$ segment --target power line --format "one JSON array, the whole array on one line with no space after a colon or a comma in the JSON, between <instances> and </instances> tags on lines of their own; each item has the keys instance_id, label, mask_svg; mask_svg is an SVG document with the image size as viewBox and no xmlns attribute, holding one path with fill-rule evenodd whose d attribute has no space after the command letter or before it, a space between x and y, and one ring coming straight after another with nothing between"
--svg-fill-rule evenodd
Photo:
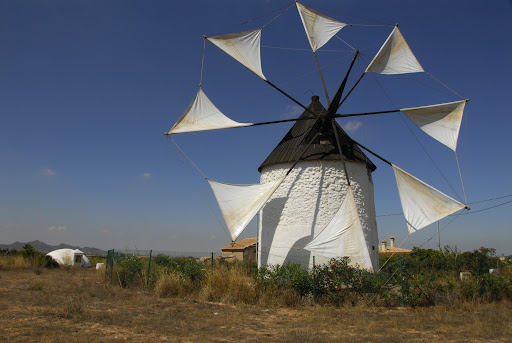
<instances>
[{"instance_id":1,"label":"power line","mask_svg":"<svg viewBox=\"0 0 512 343\"><path fill-rule=\"evenodd\" d=\"M502 196L489 199L483 200L478 201L470 202L470 204L474 204L496 200L505 198L512 197L512 194L508 195L506 195Z\"/></svg>"}]
</instances>

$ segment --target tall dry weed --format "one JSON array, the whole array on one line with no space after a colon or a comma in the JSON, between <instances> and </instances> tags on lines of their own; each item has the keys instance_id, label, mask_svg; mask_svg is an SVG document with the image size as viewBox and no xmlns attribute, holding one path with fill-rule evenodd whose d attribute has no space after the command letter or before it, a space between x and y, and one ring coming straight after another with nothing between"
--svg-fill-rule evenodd
<instances>
[{"instance_id":1,"label":"tall dry weed","mask_svg":"<svg viewBox=\"0 0 512 343\"><path fill-rule=\"evenodd\" d=\"M247 271L238 266L229 267L225 265L217 265L214 269L209 271L206 276L206 279L200 292L200 297L205 300L210 301L219 301L227 303L236 303L255 304L257 301L257 296L253 280L251 277L247 276Z\"/></svg>"},{"instance_id":2,"label":"tall dry weed","mask_svg":"<svg viewBox=\"0 0 512 343\"><path fill-rule=\"evenodd\" d=\"M0 259L0 270L12 270L25 269L29 269L33 266L32 265L30 260L20 255L11 256L7 255L8 256L1 256Z\"/></svg>"},{"instance_id":3,"label":"tall dry weed","mask_svg":"<svg viewBox=\"0 0 512 343\"><path fill-rule=\"evenodd\" d=\"M171 297L184 296L191 294L194 290L194 285L191 280L180 275L176 273L162 274L156 283L155 287L155 291L158 296L163 298L167 297Z\"/></svg>"},{"instance_id":4,"label":"tall dry weed","mask_svg":"<svg viewBox=\"0 0 512 343\"><path fill-rule=\"evenodd\" d=\"M290 288L283 288L279 289L277 288L271 289L267 288L264 290L260 290L258 294L259 294L259 304L269 306L282 306L293 307L297 306L301 304L309 304L313 303L312 298L305 297L301 297L297 292Z\"/></svg>"}]
</instances>

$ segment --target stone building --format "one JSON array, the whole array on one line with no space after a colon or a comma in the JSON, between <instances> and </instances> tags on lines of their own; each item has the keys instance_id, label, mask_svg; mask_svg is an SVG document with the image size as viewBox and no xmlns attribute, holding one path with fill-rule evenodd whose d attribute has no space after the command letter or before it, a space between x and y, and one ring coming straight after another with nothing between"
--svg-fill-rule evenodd
<instances>
[{"instance_id":1,"label":"stone building","mask_svg":"<svg viewBox=\"0 0 512 343\"><path fill-rule=\"evenodd\" d=\"M222 258L231 259L245 262L252 261L256 261L256 254L257 238L247 238L221 248L222 254Z\"/></svg>"},{"instance_id":2,"label":"stone building","mask_svg":"<svg viewBox=\"0 0 512 343\"><path fill-rule=\"evenodd\" d=\"M389 256L394 255L392 256L403 255L409 255L412 251L412 250L401 248L395 246L395 237L391 236L389 240L389 245L387 244L387 240L382 240L381 244L379 247L379 256Z\"/></svg>"}]
</instances>

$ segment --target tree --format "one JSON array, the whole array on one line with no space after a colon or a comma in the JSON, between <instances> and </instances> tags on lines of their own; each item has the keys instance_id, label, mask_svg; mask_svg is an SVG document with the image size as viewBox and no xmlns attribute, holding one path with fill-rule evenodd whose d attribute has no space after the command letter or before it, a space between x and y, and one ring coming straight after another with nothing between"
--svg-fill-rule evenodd
<instances>
[{"instance_id":1,"label":"tree","mask_svg":"<svg viewBox=\"0 0 512 343\"><path fill-rule=\"evenodd\" d=\"M22 252L23 256L28 257L33 257L36 253L36 252L31 244L24 244Z\"/></svg>"}]
</instances>

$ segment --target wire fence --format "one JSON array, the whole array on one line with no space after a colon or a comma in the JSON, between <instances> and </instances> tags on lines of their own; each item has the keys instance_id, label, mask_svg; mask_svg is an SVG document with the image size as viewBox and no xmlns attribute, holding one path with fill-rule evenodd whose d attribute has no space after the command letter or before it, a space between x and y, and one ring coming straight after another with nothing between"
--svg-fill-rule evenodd
<instances>
[{"instance_id":1,"label":"wire fence","mask_svg":"<svg viewBox=\"0 0 512 343\"><path fill-rule=\"evenodd\" d=\"M173 265L172 261L174 261L174 267L186 265L188 261L190 266L193 262L202 262L203 272L208 266L213 267L215 259L223 258L219 253L211 252L185 252L154 250L118 250L112 249L107 252L105 264L105 281L112 283L117 283L122 287L126 287L135 283L147 289L150 284L155 282L162 268L158 268L159 265ZM96 267L100 269L101 265Z\"/></svg>"},{"instance_id":2,"label":"wire fence","mask_svg":"<svg viewBox=\"0 0 512 343\"><path fill-rule=\"evenodd\" d=\"M151 250L109 250L105 261L105 281L123 287L135 287L146 290L154 286L161 277L172 274L190 281L193 288L199 289L209 282L209 271L221 270L222 278L230 279L229 271L234 266L238 266L244 276L253 279L242 283L264 286L271 284L278 287L292 288L299 296L323 302L341 303L347 301L363 301L370 304L394 306L428 306L451 301L456 298L471 298L488 299L512 298L512 287L505 286L512 282L512 261L498 259L486 250L453 254L430 250L418 250L413 255L381 257L382 270L375 272L352 266L348 258L331 259L327 261L316 256L308 256L305 267L297 261L281 265L268 265L258 270L254 257L244 262L241 254L239 259L232 255L222 256L217 253L181 253ZM495 276L490 272L496 269L508 271ZM312 261L312 267L308 266L309 257Z\"/></svg>"}]
</instances>

